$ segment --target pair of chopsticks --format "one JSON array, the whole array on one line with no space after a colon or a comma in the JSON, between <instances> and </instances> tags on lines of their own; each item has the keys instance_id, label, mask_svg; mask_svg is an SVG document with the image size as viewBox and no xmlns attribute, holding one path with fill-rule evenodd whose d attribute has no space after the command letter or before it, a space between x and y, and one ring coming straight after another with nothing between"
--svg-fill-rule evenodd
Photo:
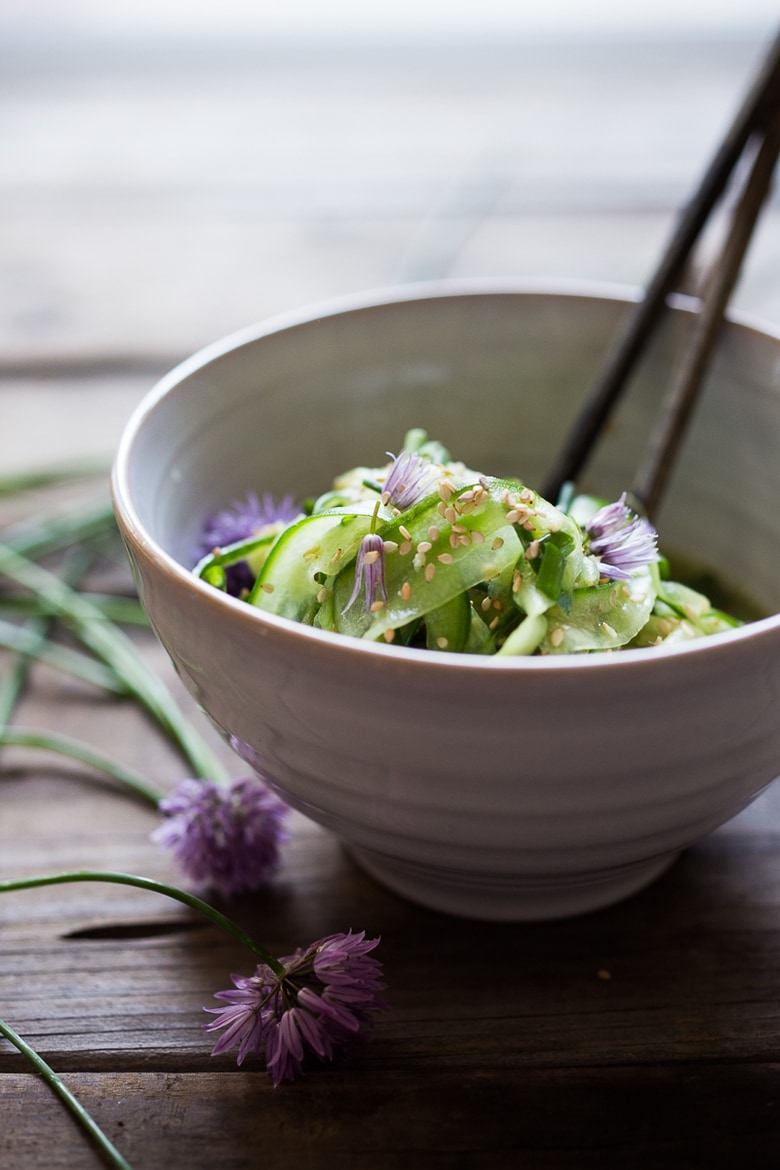
<instances>
[{"instance_id":1,"label":"pair of chopsticks","mask_svg":"<svg viewBox=\"0 0 780 1170\"><path fill-rule=\"evenodd\" d=\"M546 499L557 500L564 486L576 480L661 317L668 298L686 268L695 245L715 207L723 195L740 160L749 160L724 242L705 279L699 313L679 365L672 375L630 493L637 508L651 515L657 507L702 384L730 296L761 209L766 200L780 148L780 39L778 35L731 125L680 220L643 297L614 344L591 387L584 406L542 490Z\"/></svg>"}]
</instances>

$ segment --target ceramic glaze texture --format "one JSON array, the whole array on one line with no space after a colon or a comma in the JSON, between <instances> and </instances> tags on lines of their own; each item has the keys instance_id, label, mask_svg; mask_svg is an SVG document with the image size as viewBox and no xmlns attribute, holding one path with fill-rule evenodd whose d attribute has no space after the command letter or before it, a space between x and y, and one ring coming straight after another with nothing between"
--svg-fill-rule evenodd
<instances>
[{"instance_id":1,"label":"ceramic glaze texture","mask_svg":"<svg viewBox=\"0 0 780 1170\"><path fill-rule=\"evenodd\" d=\"M264 774L290 803L340 836L364 869L398 892L431 907L466 916L510 920L547 918L595 909L636 891L664 870L678 852L735 814L780 773L780 617L771 616L731 633L670 649L512 660L408 650L344 638L265 615L191 577L201 517L250 490L316 495L341 470L398 449L408 426L423 426L471 466L540 484L611 338L630 308L630 294L615 289L445 285L393 291L267 323L209 348L166 376L129 423L114 468L115 505L147 613L186 684L216 725L261 755ZM756 600L772 615L780 608L780 460L780 338L746 323L730 322L658 521L664 546L737 575L745 565ZM675 352L692 321L693 306L680 300L580 486L614 498L629 484Z\"/></svg>"}]
</instances>

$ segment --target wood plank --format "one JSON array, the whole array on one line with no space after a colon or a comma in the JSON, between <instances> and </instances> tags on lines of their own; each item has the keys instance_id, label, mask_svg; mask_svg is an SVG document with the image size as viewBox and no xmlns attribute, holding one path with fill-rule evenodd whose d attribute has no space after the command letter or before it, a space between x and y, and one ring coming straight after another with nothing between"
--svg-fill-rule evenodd
<instances>
[{"instance_id":1,"label":"wood plank","mask_svg":"<svg viewBox=\"0 0 780 1170\"><path fill-rule=\"evenodd\" d=\"M79 460L91 461L109 468L122 431L134 408L164 370L160 365L155 371L113 376L101 372L28 378L0 377L0 417L2 424L0 451L3 475ZM10 511L33 512L37 501L43 507L72 507L72 496L61 495L62 504L50 493L36 496L3 500L0 515L5 523L10 522ZM101 494L100 485L86 485L83 496L95 498ZM107 469L101 496L108 497Z\"/></svg>"},{"instance_id":2,"label":"wood plank","mask_svg":"<svg viewBox=\"0 0 780 1170\"><path fill-rule=\"evenodd\" d=\"M177 49L169 44L69 46L1 56L4 154L9 163L0 176L0 212L6 229L0 247L0 366L132 357L166 366L215 338L276 312L354 290L440 274L558 276L644 283L667 236L674 211L687 198L743 92L764 47L756 39L730 42L444 47L413 50L274 51L255 44ZM735 303L780 320L776 273L780 256L780 209L775 201Z\"/></svg>"},{"instance_id":3,"label":"wood plank","mask_svg":"<svg viewBox=\"0 0 780 1170\"><path fill-rule=\"evenodd\" d=\"M780 1065L657 1067L578 1071L502 1070L499 1074L465 1064L456 1069L432 1072L421 1085L402 1067L391 1072L364 1068L359 1058L351 1067L315 1073L293 1086L273 1090L264 1075L250 1071L193 1076L179 1073L68 1074L65 1079L129 1160L145 1170L166 1170L176 1149L176 1166L210 1164L229 1170L244 1170L261 1164L269 1170L286 1170L299 1165L318 1170L344 1164L362 1170L401 1170L408 1165L448 1170L513 1170L520 1164L539 1170L575 1166L580 1170L657 1170L729 1170L743 1164L754 1170L776 1170L779 1134L777 1080ZM42 1085L32 1076L9 1074L3 1078L5 1116L11 1124L4 1151L12 1164L30 1170L86 1170L103 1165Z\"/></svg>"},{"instance_id":4,"label":"wood plank","mask_svg":"<svg viewBox=\"0 0 780 1170\"><path fill-rule=\"evenodd\" d=\"M556 1168L776 1166L779 1140L780 789L775 785L739 817L688 852L659 882L625 904L570 922L512 926L464 922L418 908L372 883L331 836L297 815L279 875L268 892L238 901L231 913L277 954L350 926L380 935L391 1009L378 1019L375 1039L339 1068L311 1069L302 1081L274 1091L260 1063L212 1057L202 1010L234 971L250 971L252 957L176 903L124 887L79 885L7 895L0 900L0 1013L49 1057L136 1166L319 1167ZM668 229L674 203L698 168L750 65L745 44L667 60L669 85L658 95L659 52L651 48L632 58L517 57L435 58L319 62L297 58L259 69L250 49L240 69L183 67L168 75L166 53L155 63L63 60L32 72L0 70L7 152L15 164L0 175L0 209L10 230L0 245L0 457L4 472L77 455L109 457L128 414L159 371L194 347L251 319L322 296L405 276L529 273L641 281ZM148 839L156 813L74 764L17 749L3 752L0 779L0 877L92 865L176 880L174 865ZM168 787L187 769L134 704L108 700L87 686L37 666L17 719L80 736ZM5 1041L0 1044L1 1163L17 1170L103 1165L61 1107ZM774 205L757 240L739 302L779 320L780 213ZM197 713L156 642L141 633L142 651L226 760L233 759ZM100 580L117 589L130 588L126 570L108 566ZM133 131L107 141L106 126ZM20 506L2 506L5 523Z\"/></svg>"},{"instance_id":5,"label":"wood plank","mask_svg":"<svg viewBox=\"0 0 780 1170\"><path fill-rule=\"evenodd\" d=\"M274 950L283 953L331 931L353 927L382 935L393 1010L379 1028L381 1040L367 1060L427 1070L457 1064L467 1055L480 1067L592 1066L663 1061L778 1059L780 1012L776 997L780 868L777 849L778 798L773 788L752 810L752 824L737 820L688 853L666 877L630 902L592 916L563 923L517 926L464 923L417 908L374 885L354 867L331 836L298 818L279 878L267 894L241 901L233 912L242 924ZM0 974L0 1003L22 1033L66 1067L76 1069L133 1067L142 1054L146 1067L207 1068L210 1045L200 1032L201 1011L232 970L250 971L251 958L208 925L185 929L192 917L179 906L138 891L81 885L7 895L0 906L3 958ZM15 771L3 783L2 876L90 864L175 880L174 870L147 840L155 818L143 808L77 778L52 780L36 768L31 777ZM472 977L441 981L440 972L462 971L464 962ZM116 743L117 725L100 716Z\"/></svg>"}]
</instances>

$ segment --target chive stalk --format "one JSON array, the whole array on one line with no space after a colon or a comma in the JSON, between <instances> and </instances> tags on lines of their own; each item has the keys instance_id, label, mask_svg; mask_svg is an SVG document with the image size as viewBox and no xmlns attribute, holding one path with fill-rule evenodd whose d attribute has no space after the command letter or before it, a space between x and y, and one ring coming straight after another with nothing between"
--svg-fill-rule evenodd
<instances>
[{"instance_id":1,"label":"chive stalk","mask_svg":"<svg viewBox=\"0 0 780 1170\"><path fill-rule=\"evenodd\" d=\"M67 622L85 645L102 661L112 669L128 690L158 722L176 745L200 779L227 780L227 770L180 710L167 688L149 667L128 637L115 625L107 620L99 608L52 573L7 545L0 543L0 573L38 595L51 609L52 614Z\"/></svg>"},{"instance_id":2,"label":"chive stalk","mask_svg":"<svg viewBox=\"0 0 780 1170\"><path fill-rule=\"evenodd\" d=\"M60 1098L104 1154L106 1155L112 1165L120 1170L133 1170L132 1166L116 1148L86 1109L43 1058L4 1020L0 1018L0 1033L25 1057L46 1083Z\"/></svg>"}]
</instances>

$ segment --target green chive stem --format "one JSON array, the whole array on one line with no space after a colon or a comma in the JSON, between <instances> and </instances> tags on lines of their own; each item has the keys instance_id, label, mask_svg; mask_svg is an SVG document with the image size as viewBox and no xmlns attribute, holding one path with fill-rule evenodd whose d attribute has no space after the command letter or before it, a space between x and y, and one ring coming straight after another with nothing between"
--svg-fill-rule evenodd
<instances>
[{"instance_id":1,"label":"green chive stem","mask_svg":"<svg viewBox=\"0 0 780 1170\"><path fill-rule=\"evenodd\" d=\"M30 665L30 659L22 655L17 654L0 677L0 728L5 727L12 715L24 688ZM35 636L41 636L46 627L46 623L41 621L27 623L27 630Z\"/></svg>"},{"instance_id":2,"label":"green chive stem","mask_svg":"<svg viewBox=\"0 0 780 1170\"><path fill-rule=\"evenodd\" d=\"M40 468L6 475L0 475L0 495L16 494L41 487L55 486L73 480L107 476L110 469L109 464L104 460L94 460L86 459L59 464L55 464Z\"/></svg>"},{"instance_id":3,"label":"green chive stem","mask_svg":"<svg viewBox=\"0 0 780 1170\"><path fill-rule=\"evenodd\" d=\"M227 779L227 769L203 740L180 710L167 688L147 665L129 638L116 626L105 618L100 609L53 574L6 545L0 544L0 572L25 588L40 595L56 615L70 623L84 644L115 672L134 696L160 724L180 750L198 777L218 781Z\"/></svg>"},{"instance_id":4,"label":"green chive stem","mask_svg":"<svg viewBox=\"0 0 780 1170\"><path fill-rule=\"evenodd\" d=\"M133 1170L131 1165L116 1148L85 1108L41 1056L8 1024L0 1018L0 1033L25 1057L51 1089L58 1095L80 1124L108 1158L113 1166L123 1170Z\"/></svg>"},{"instance_id":5,"label":"green chive stem","mask_svg":"<svg viewBox=\"0 0 780 1170\"><path fill-rule=\"evenodd\" d=\"M44 886L81 882L102 882L129 886L154 892L170 898L183 904L203 915L247 948L280 976L284 973L284 965L257 942L241 927L219 911L195 895L163 882L137 875L116 871L90 870L79 870L0 881L0 893L11 892Z\"/></svg>"},{"instance_id":6,"label":"green chive stem","mask_svg":"<svg viewBox=\"0 0 780 1170\"><path fill-rule=\"evenodd\" d=\"M80 595L96 607L104 618L117 624L148 627L148 620L140 603L136 598L119 594L96 593L87 591L79 591ZM52 616L55 612L52 606L39 596L29 597L0 595L0 613L9 616Z\"/></svg>"},{"instance_id":7,"label":"green chive stem","mask_svg":"<svg viewBox=\"0 0 780 1170\"><path fill-rule=\"evenodd\" d=\"M51 641L42 629L35 629L30 625L22 626L0 620L0 645L27 659L39 661L94 685L114 694L124 695L128 693L127 688L112 669L90 657L70 648Z\"/></svg>"},{"instance_id":8,"label":"green chive stem","mask_svg":"<svg viewBox=\"0 0 780 1170\"><path fill-rule=\"evenodd\" d=\"M108 500L97 503L61 515L29 518L4 528L3 542L19 554L32 558L39 558L61 550L73 544L116 533L116 522L112 508Z\"/></svg>"},{"instance_id":9,"label":"green chive stem","mask_svg":"<svg viewBox=\"0 0 780 1170\"><path fill-rule=\"evenodd\" d=\"M18 651L0 681L0 729L9 723L26 684L32 658ZM69 584L76 584L86 570L86 566L91 559L82 548L77 547L71 551L61 570L62 578ZM45 636L49 628L51 615L36 614L34 620L28 621L24 627L25 633L18 636L38 639L45 643ZM13 630L18 632L19 626L13 625Z\"/></svg>"},{"instance_id":10,"label":"green chive stem","mask_svg":"<svg viewBox=\"0 0 780 1170\"><path fill-rule=\"evenodd\" d=\"M110 757L76 739L44 730L16 727L0 727L0 747L26 747L40 749L75 760L107 775L142 798L156 808L165 794L153 786L139 773L118 763Z\"/></svg>"}]
</instances>

